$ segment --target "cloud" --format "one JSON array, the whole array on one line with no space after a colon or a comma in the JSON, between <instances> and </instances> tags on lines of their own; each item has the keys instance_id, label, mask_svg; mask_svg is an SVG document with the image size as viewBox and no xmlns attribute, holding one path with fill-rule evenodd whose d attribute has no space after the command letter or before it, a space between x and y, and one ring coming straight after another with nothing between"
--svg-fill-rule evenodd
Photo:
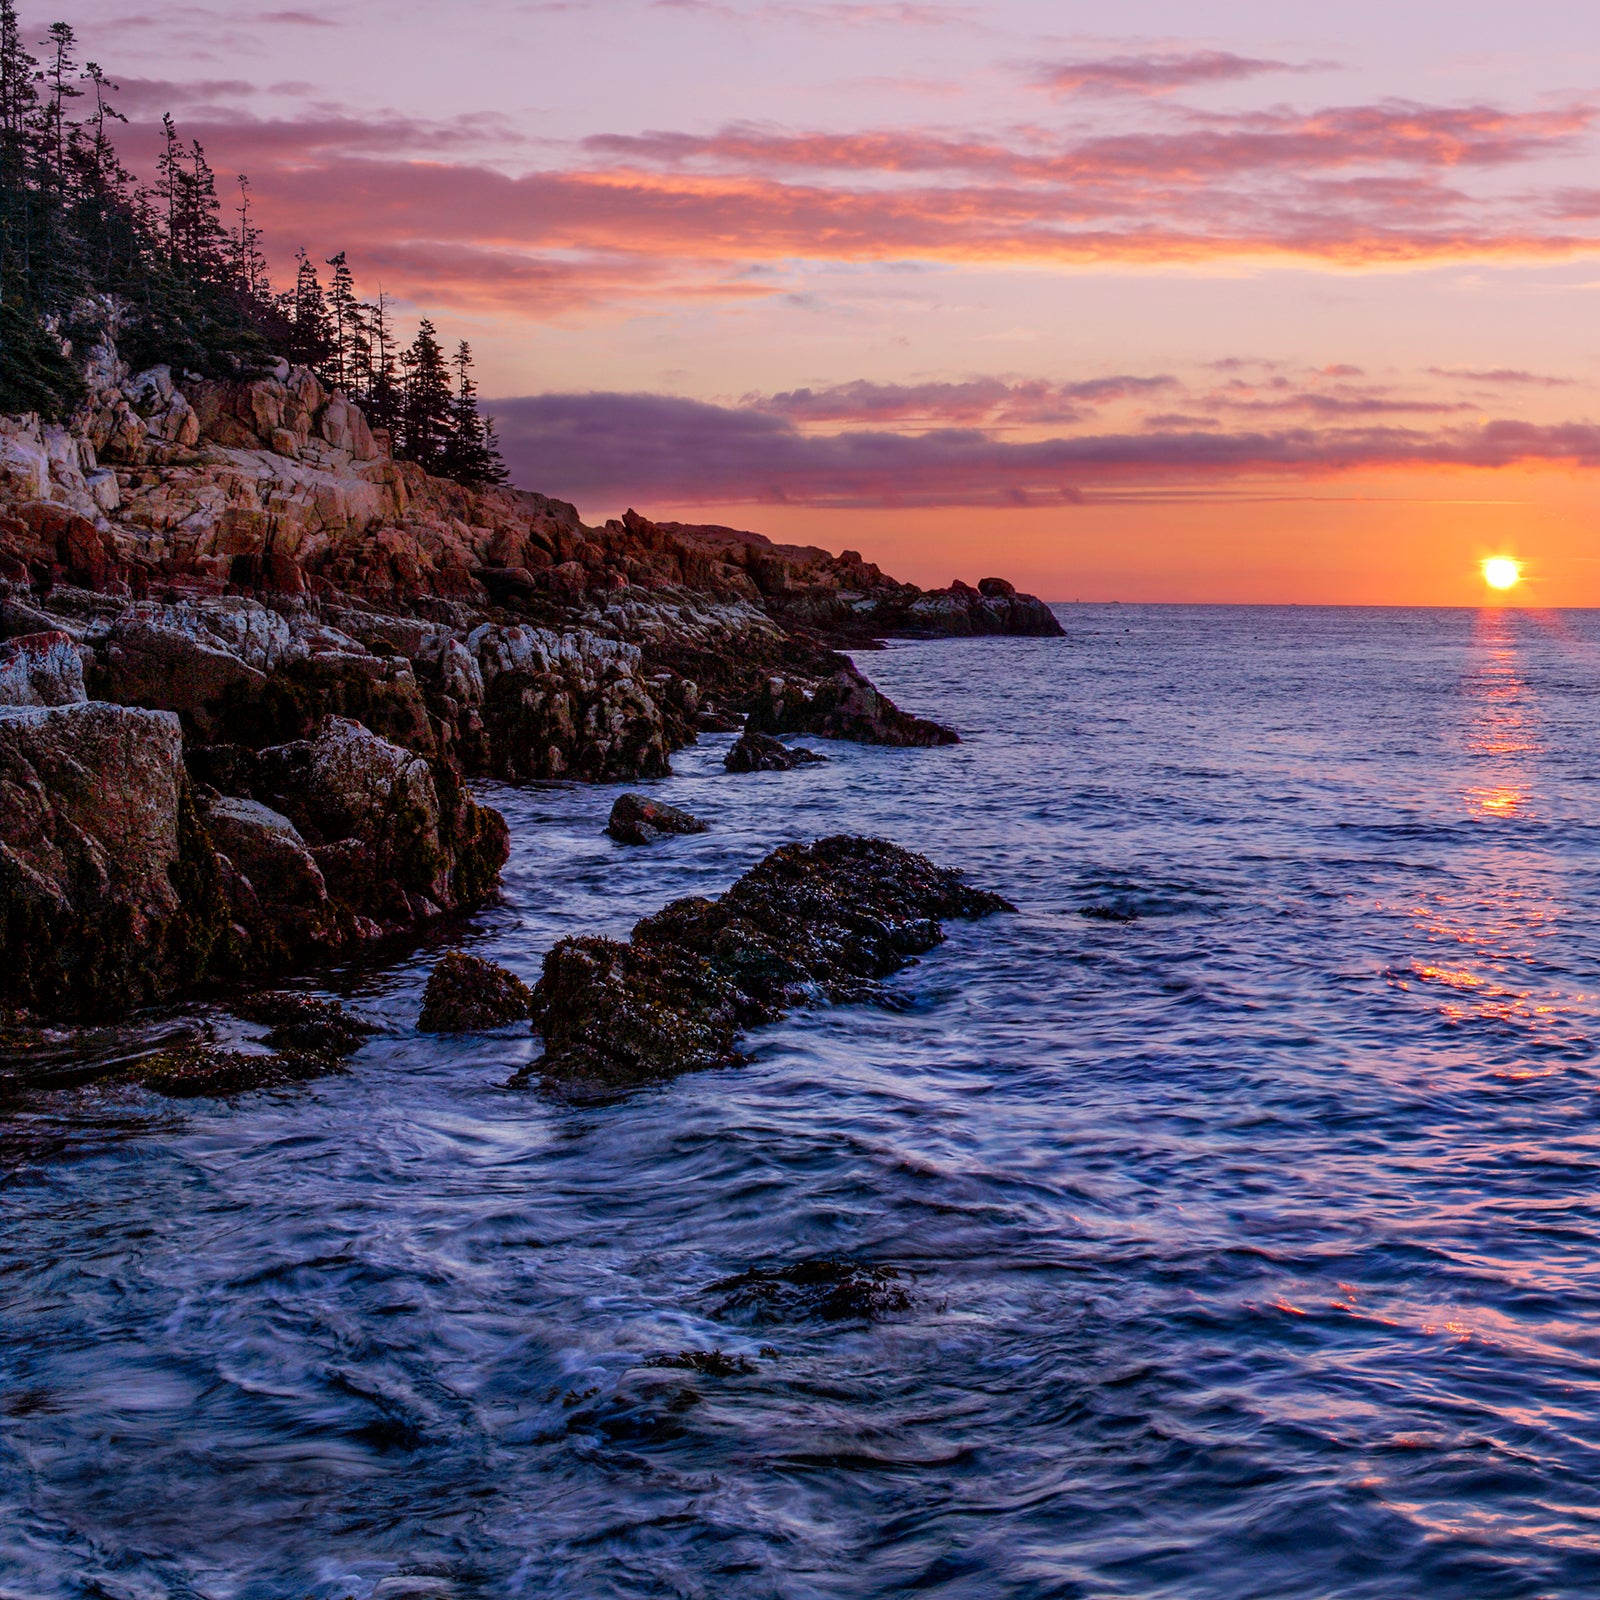
<instances>
[{"instance_id":1,"label":"cloud","mask_svg":"<svg viewBox=\"0 0 1600 1600\"><path fill-rule=\"evenodd\" d=\"M1574 386L1578 379L1539 374L1520 369L1499 368L1488 370L1478 370L1432 367L1428 369L1430 375L1494 386L1535 387L1549 388Z\"/></svg>"},{"instance_id":2,"label":"cloud","mask_svg":"<svg viewBox=\"0 0 1600 1600\"><path fill-rule=\"evenodd\" d=\"M746 397L744 405L803 424L826 422L863 423L981 424L988 427L1038 426L1079 421L1088 407L1169 388L1176 381L1169 377L1112 376L1065 385L1039 380L1009 383L989 376L957 383L939 382L910 385L872 383L862 380L816 389L806 388L771 395Z\"/></svg>"},{"instance_id":3,"label":"cloud","mask_svg":"<svg viewBox=\"0 0 1600 1600\"><path fill-rule=\"evenodd\" d=\"M1358 166L1449 169L1511 165L1564 150L1593 127L1597 108L1588 104L1518 113L1483 104L1437 108L1393 99L1375 104L1330 107L1306 114L1285 109L1223 115L1184 112L1170 129L1121 132L1060 141L1028 129L1008 140L897 129L842 133L819 131L792 133L748 123L732 124L710 135L657 130L636 135L601 134L583 140L585 151L634 165L680 167L690 164L743 172L945 173L1035 183L1104 185L1134 179L1173 189L1224 176L1296 171L1321 173ZM1391 180L1390 200L1404 199L1412 181Z\"/></svg>"},{"instance_id":4,"label":"cloud","mask_svg":"<svg viewBox=\"0 0 1600 1600\"><path fill-rule=\"evenodd\" d=\"M504 399L490 403L516 480L571 499L650 504L785 503L821 507L1066 505L1131 487L1212 483L1254 478L1306 478L1353 471L1555 464L1600 468L1600 426L1584 423L1541 425L1511 419L1430 431L1394 426L1228 430L1185 425L1173 414L1163 426L1014 442L977 428L941 428L913 435L873 427L822 434L803 432L791 418L750 406L728 407L673 396L595 392Z\"/></svg>"},{"instance_id":5,"label":"cloud","mask_svg":"<svg viewBox=\"0 0 1600 1600\"><path fill-rule=\"evenodd\" d=\"M1184 53L1165 52L1077 60L1033 62L1026 73L1036 85L1056 93L1158 95L1182 88L1240 81L1266 74L1291 73L1325 70L1333 63L1296 63L1248 57L1224 51L1209 50Z\"/></svg>"},{"instance_id":6,"label":"cloud","mask_svg":"<svg viewBox=\"0 0 1600 1600\"><path fill-rule=\"evenodd\" d=\"M1022 126L997 133L911 129L806 132L739 123L708 133L672 131L598 135L574 147L533 140L492 111L440 119L314 105L298 116L253 114L246 84L214 79L186 85L139 79L124 89L142 121L128 133L135 166L153 168L155 110L178 106L183 136L200 138L218 172L247 171L272 245L442 266L439 297L515 310L512 257L525 258L529 315L561 307L805 291L797 276L809 264L896 262L1054 266L1181 265L1256 258L1354 267L1516 258L1552 259L1600 248L1600 229L1525 180L1514 190L1498 175L1575 149L1592 132L1598 109L1586 103L1528 109L1388 101L1303 112L1283 107L1243 113L1204 113L1158 101L1137 126L1076 133Z\"/></svg>"},{"instance_id":7,"label":"cloud","mask_svg":"<svg viewBox=\"0 0 1600 1600\"><path fill-rule=\"evenodd\" d=\"M271 25L322 28L337 28L339 24L326 16L316 13L300 10L279 10L259 14L257 20Z\"/></svg>"}]
</instances>

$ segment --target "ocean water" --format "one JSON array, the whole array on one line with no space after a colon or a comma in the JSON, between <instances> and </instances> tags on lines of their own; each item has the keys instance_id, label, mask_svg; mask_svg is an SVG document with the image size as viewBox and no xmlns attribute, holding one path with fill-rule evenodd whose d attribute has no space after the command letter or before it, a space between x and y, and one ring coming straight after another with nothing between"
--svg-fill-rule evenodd
<instances>
[{"instance_id":1,"label":"ocean water","mask_svg":"<svg viewBox=\"0 0 1600 1600\"><path fill-rule=\"evenodd\" d=\"M840 831L879 833L965 869L1020 910L969 926L894 981L907 1008L813 1010L752 1035L749 1064L582 1106L505 1086L535 1048L525 1035L435 1041L412 1031L432 951L326 980L384 1028L337 1079L227 1102L174 1103L93 1084L11 1105L0 1124L0 1596L11 1597L817 1597L1559 1597L1600 1591L1600 613L1065 607L1066 638L901 644L863 662L901 705L954 722L967 742L936 752L829 746L826 768L732 778L708 737L656 791L714 824L709 834L629 852L599 834L616 788L491 789L515 837L505 902L455 936L532 979L551 940L579 929L618 932L677 894L718 891L779 841ZM739 1310L721 1280L825 1256L895 1269L906 1298L873 1321ZM646 1364L663 1353L719 1349L722 1375Z\"/></svg>"}]
</instances>

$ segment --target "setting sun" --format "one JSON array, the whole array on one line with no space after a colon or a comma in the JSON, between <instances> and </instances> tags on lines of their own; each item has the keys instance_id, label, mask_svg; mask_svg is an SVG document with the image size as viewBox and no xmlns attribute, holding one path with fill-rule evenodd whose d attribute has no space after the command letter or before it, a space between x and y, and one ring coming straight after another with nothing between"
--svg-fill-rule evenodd
<instances>
[{"instance_id":1,"label":"setting sun","mask_svg":"<svg viewBox=\"0 0 1600 1600\"><path fill-rule=\"evenodd\" d=\"M1482 564L1483 578L1491 588L1504 591L1516 585L1521 579L1521 563L1509 558L1497 557L1485 559Z\"/></svg>"}]
</instances>

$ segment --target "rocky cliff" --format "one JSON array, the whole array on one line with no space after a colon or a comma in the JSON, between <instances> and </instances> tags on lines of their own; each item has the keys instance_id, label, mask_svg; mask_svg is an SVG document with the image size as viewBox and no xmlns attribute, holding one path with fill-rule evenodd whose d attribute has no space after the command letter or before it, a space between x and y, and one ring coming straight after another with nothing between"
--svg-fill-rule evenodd
<instances>
[{"instance_id":1,"label":"rocky cliff","mask_svg":"<svg viewBox=\"0 0 1600 1600\"><path fill-rule=\"evenodd\" d=\"M917 745L954 741L951 731L898 711L835 647L880 634L1059 633L1049 609L997 579L928 593L890 579L855 555L774 544L752 533L625 518L588 528L570 504L511 489L469 490L396 460L357 407L302 368L237 382L176 381L165 367L132 375L107 346L89 357L87 400L67 427L0 417L0 1001L60 1010L157 1000L204 983L259 977L474 906L493 893L505 849L504 825L466 792L462 778L614 780L667 774L671 753L710 726Z\"/></svg>"}]
</instances>

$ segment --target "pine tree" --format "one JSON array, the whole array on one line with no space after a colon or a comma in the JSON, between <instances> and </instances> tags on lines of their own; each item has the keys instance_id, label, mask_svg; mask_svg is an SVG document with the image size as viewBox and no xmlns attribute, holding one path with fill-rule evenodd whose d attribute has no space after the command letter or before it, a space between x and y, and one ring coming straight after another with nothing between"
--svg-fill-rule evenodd
<instances>
[{"instance_id":1,"label":"pine tree","mask_svg":"<svg viewBox=\"0 0 1600 1600\"><path fill-rule=\"evenodd\" d=\"M456 376L456 391L452 401L450 435L441 466L442 474L471 487L504 482L507 474L499 455L491 421L486 423L479 414L476 383L472 375L473 361L470 345L464 340L459 343L453 364Z\"/></svg>"},{"instance_id":2,"label":"pine tree","mask_svg":"<svg viewBox=\"0 0 1600 1600\"><path fill-rule=\"evenodd\" d=\"M290 362L320 371L328 359L332 344L331 327L325 295L314 263L303 248L296 253L298 263L295 287L283 304L291 332L286 353Z\"/></svg>"},{"instance_id":3,"label":"pine tree","mask_svg":"<svg viewBox=\"0 0 1600 1600\"><path fill-rule=\"evenodd\" d=\"M51 176L58 194L66 191L68 179L68 153L73 141L74 126L67 114L70 101L82 97L83 92L77 85L78 68L73 56L77 43L73 29L65 22L57 22L48 29L49 60L40 78L48 87L48 94L41 109L43 142Z\"/></svg>"},{"instance_id":4,"label":"pine tree","mask_svg":"<svg viewBox=\"0 0 1600 1600\"><path fill-rule=\"evenodd\" d=\"M422 318L415 339L401 357L404 380L401 439L404 456L436 475L445 469L453 431L454 403L448 368L431 321Z\"/></svg>"},{"instance_id":5,"label":"pine tree","mask_svg":"<svg viewBox=\"0 0 1600 1600\"><path fill-rule=\"evenodd\" d=\"M238 221L230 244L233 276L239 292L251 301L265 304L270 298L268 272L261 246L261 231L251 222L250 211L251 202L249 181L247 175L239 174L237 180L240 198L235 210Z\"/></svg>"},{"instance_id":6,"label":"pine tree","mask_svg":"<svg viewBox=\"0 0 1600 1600\"><path fill-rule=\"evenodd\" d=\"M361 304L355 292L355 280L343 250L325 262L334 269L327 305L331 321L331 346L328 361L328 375L334 386L348 393L357 386L357 375L362 369L366 334Z\"/></svg>"},{"instance_id":7,"label":"pine tree","mask_svg":"<svg viewBox=\"0 0 1600 1600\"><path fill-rule=\"evenodd\" d=\"M401 394L397 376L393 334L389 324L387 300L380 286L377 301L364 304L362 310L370 337L365 377L359 389L359 398L372 427L389 431L392 438L398 435L401 421Z\"/></svg>"}]
</instances>

